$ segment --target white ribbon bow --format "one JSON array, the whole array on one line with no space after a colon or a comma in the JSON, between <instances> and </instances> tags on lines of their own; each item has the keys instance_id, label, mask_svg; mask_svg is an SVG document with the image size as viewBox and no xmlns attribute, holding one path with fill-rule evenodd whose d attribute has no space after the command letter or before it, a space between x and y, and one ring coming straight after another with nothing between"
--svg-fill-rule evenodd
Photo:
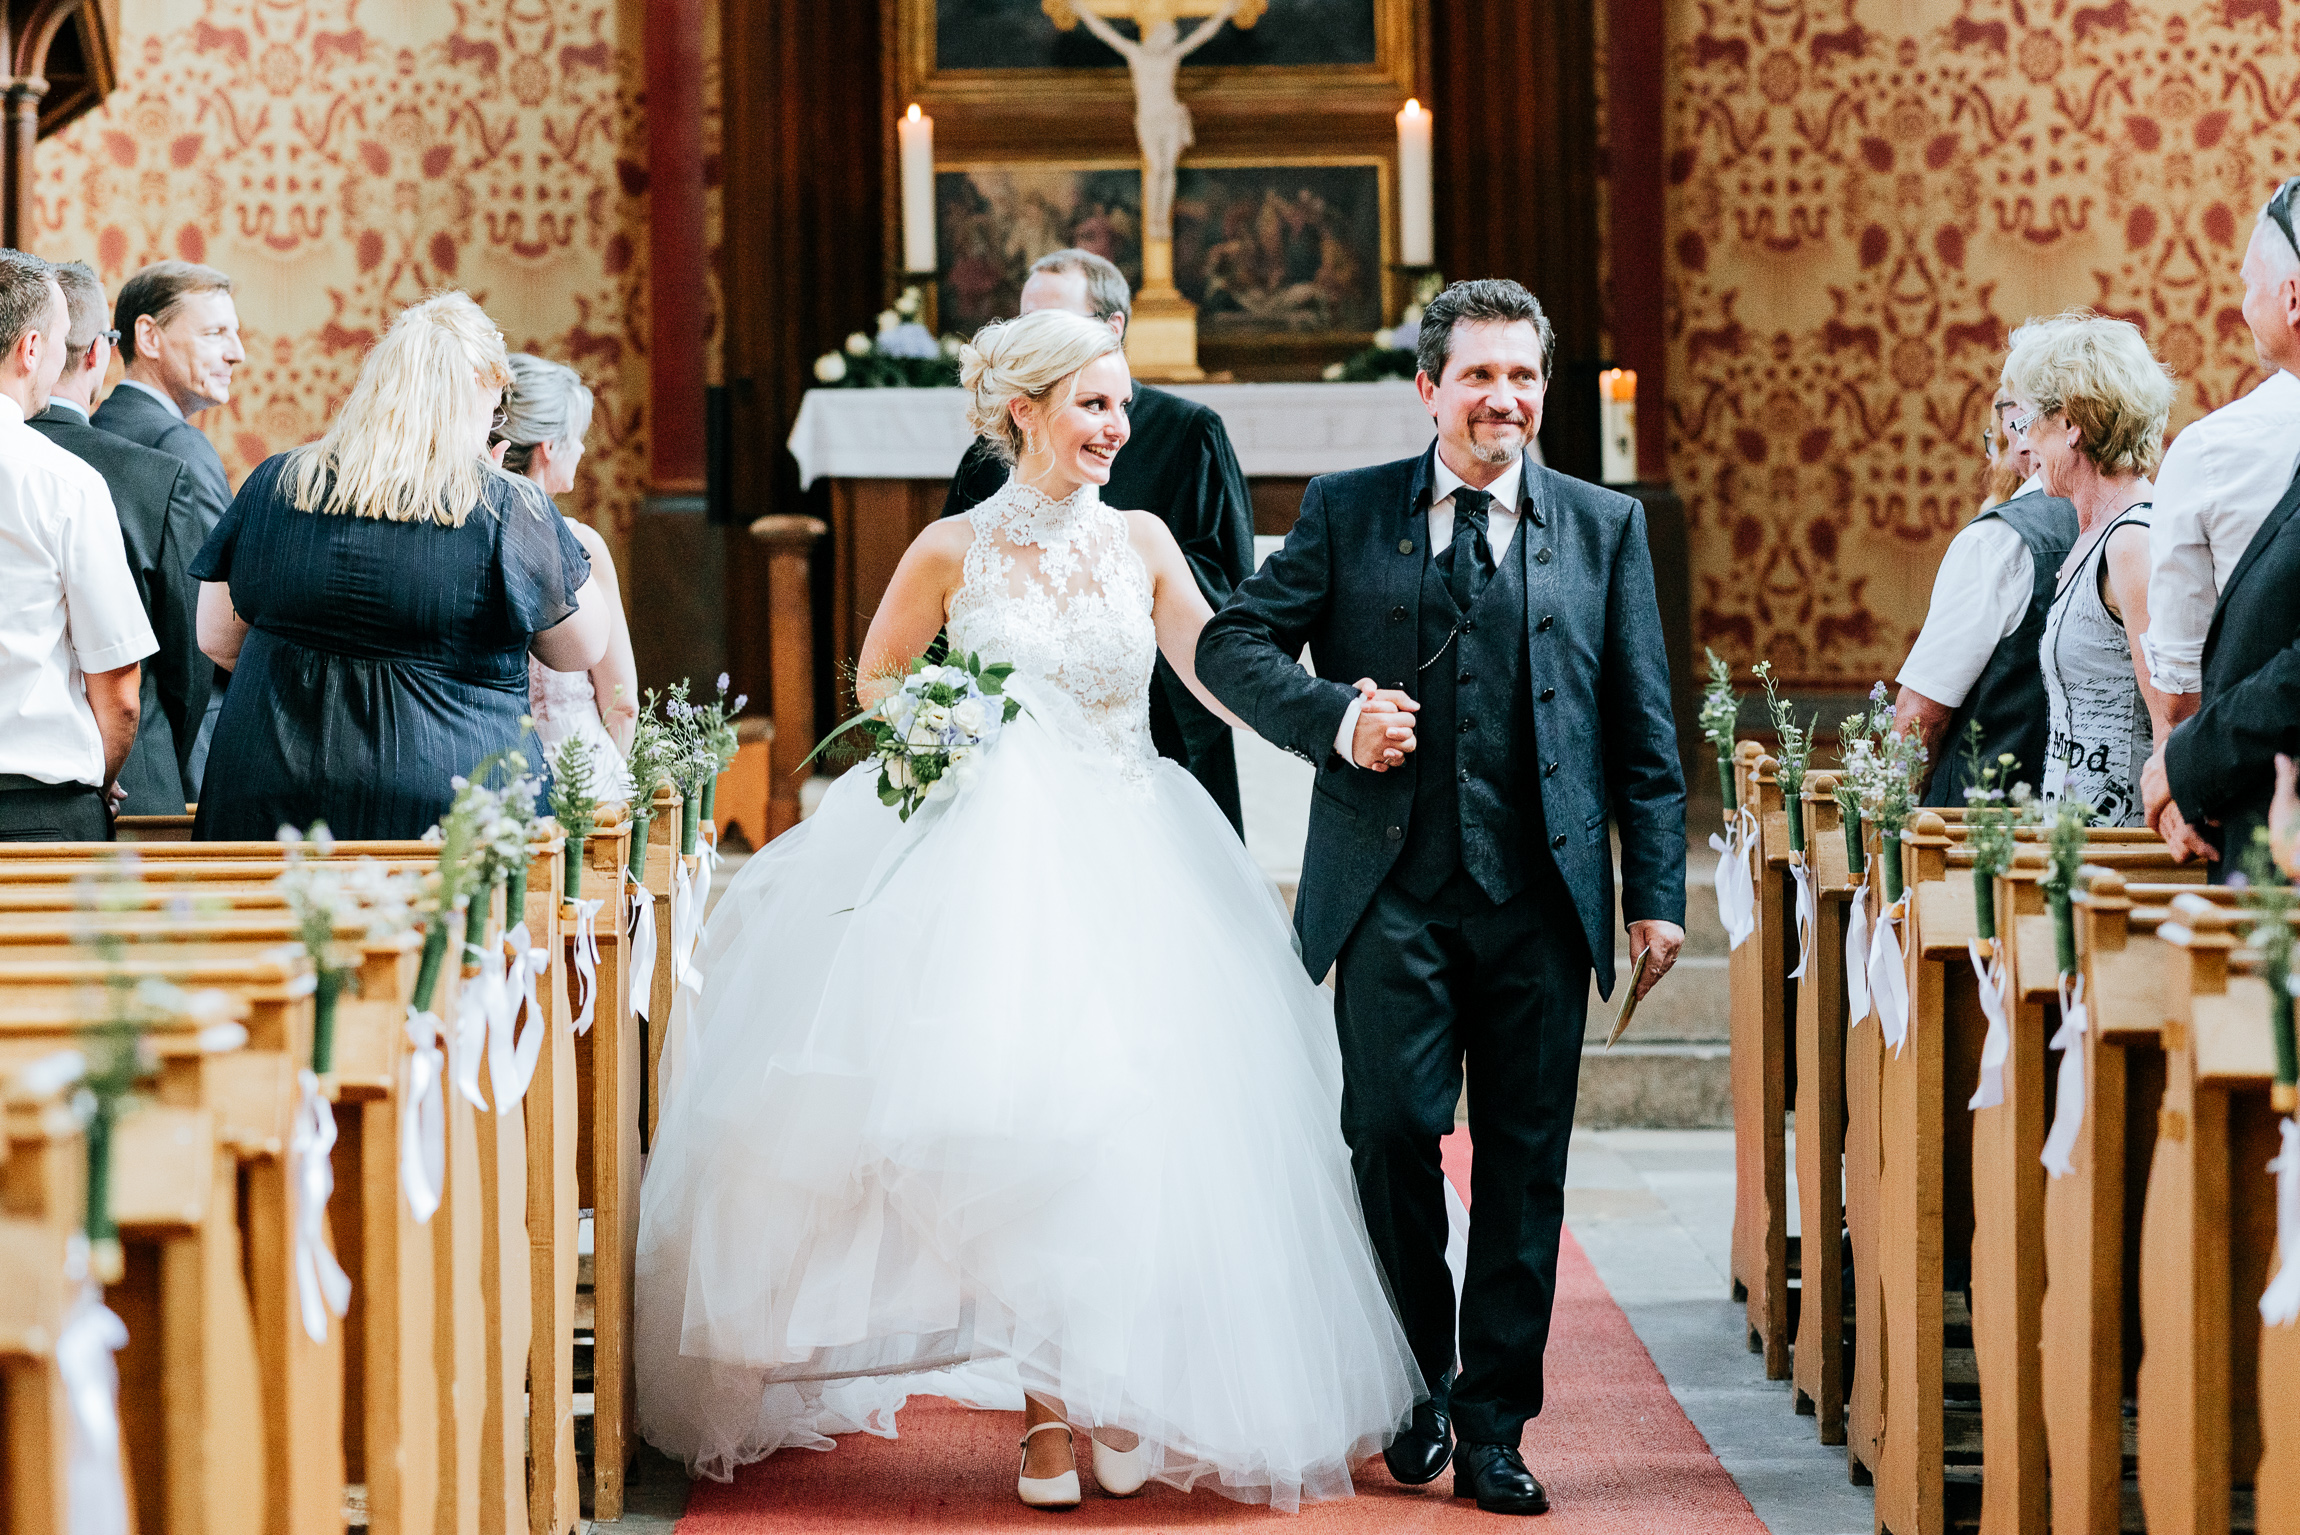
<instances>
[{"instance_id":1,"label":"white ribbon bow","mask_svg":"<svg viewBox=\"0 0 2300 1535\"><path fill-rule=\"evenodd\" d=\"M537 1067L545 1032L545 1016L537 991L537 977L548 972L549 952L533 946L524 920L504 937L502 951L507 969L500 991L501 1003L489 1016L487 1046L489 1075L499 1115L522 1100ZM515 1036L515 1029L522 1014L529 1023L525 1033Z\"/></svg>"},{"instance_id":2,"label":"white ribbon bow","mask_svg":"<svg viewBox=\"0 0 2300 1535\"><path fill-rule=\"evenodd\" d=\"M683 859L674 862L672 886L672 950L673 972L676 984L700 995L701 989L701 973L692 963L693 955L701 930L701 902L697 895L694 883L687 876Z\"/></svg>"},{"instance_id":3,"label":"white ribbon bow","mask_svg":"<svg viewBox=\"0 0 2300 1535\"><path fill-rule=\"evenodd\" d=\"M480 1067L486 1055L492 1022L509 998L501 949L466 946L466 952L478 972L467 980L459 992L457 1017L449 1038L451 1073L456 1088L475 1109L485 1110L489 1107L480 1087Z\"/></svg>"},{"instance_id":4,"label":"white ribbon bow","mask_svg":"<svg viewBox=\"0 0 2300 1535\"><path fill-rule=\"evenodd\" d=\"M572 1029L578 1035L587 1033L594 1020L597 997L597 979L599 956L596 925L598 916L606 901L603 897L589 900L577 899L570 902L576 912L576 929L574 937L574 962L578 983L579 1005Z\"/></svg>"},{"instance_id":5,"label":"white ribbon bow","mask_svg":"<svg viewBox=\"0 0 2300 1535\"><path fill-rule=\"evenodd\" d=\"M1707 841L1720 855L1714 878L1720 917L1732 948L1737 948L1755 931L1755 883L1746 856L1755 830L1755 817L1744 807L1724 834L1712 833Z\"/></svg>"},{"instance_id":6,"label":"white ribbon bow","mask_svg":"<svg viewBox=\"0 0 2300 1535\"><path fill-rule=\"evenodd\" d=\"M69 1411L66 1497L71 1535L124 1535L130 1524L121 1455L116 1352L129 1340L124 1322L104 1304L101 1288L89 1275L86 1237L76 1232L69 1241L66 1269L73 1295L54 1351Z\"/></svg>"},{"instance_id":7,"label":"white ribbon bow","mask_svg":"<svg viewBox=\"0 0 2300 1535\"><path fill-rule=\"evenodd\" d=\"M2286 1326L2300 1319L2300 1125L2288 1115L2281 1120L2281 1151L2267 1166L2277 1177L2276 1198L2279 1268L2260 1298L2259 1309L2265 1325Z\"/></svg>"},{"instance_id":8,"label":"white ribbon bow","mask_svg":"<svg viewBox=\"0 0 2300 1535\"><path fill-rule=\"evenodd\" d=\"M1856 1027L1867 1019L1873 1008L1866 974L1870 934L1869 915L1865 891L1860 891L1852 902L1845 937L1844 968L1849 1005L1849 1027Z\"/></svg>"},{"instance_id":9,"label":"white ribbon bow","mask_svg":"<svg viewBox=\"0 0 2300 1535\"><path fill-rule=\"evenodd\" d=\"M300 1095L290 1134L290 1190L293 1201L294 1244L292 1258L303 1329L314 1344L326 1343L329 1313L342 1318L348 1311L353 1284L327 1243L327 1213L334 1185L330 1153L338 1135L332 1109L320 1092L317 1077L308 1069L299 1072Z\"/></svg>"},{"instance_id":10,"label":"white ribbon bow","mask_svg":"<svg viewBox=\"0 0 2300 1535\"><path fill-rule=\"evenodd\" d=\"M2010 1046L2009 1007L2009 980L2002 944L1995 944L1991 953L1984 957L1980 939L1968 940L1968 951L1978 984L1979 1002L1987 1022L1976 1088L1967 1105L1973 1111L2002 1105L2004 1101L2003 1077Z\"/></svg>"},{"instance_id":11,"label":"white ribbon bow","mask_svg":"<svg viewBox=\"0 0 2300 1535\"><path fill-rule=\"evenodd\" d=\"M707 890L719 864L720 856L715 822L704 820L699 827L698 847L699 851L701 884Z\"/></svg>"},{"instance_id":12,"label":"white ribbon bow","mask_svg":"<svg viewBox=\"0 0 2300 1535\"><path fill-rule=\"evenodd\" d=\"M1815 899L1811 872L1802 853L1792 850L1789 866L1796 885L1795 916L1798 938L1798 957L1796 966L1789 974L1790 979L1803 980L1807 975L1812 939L1816 924Z\"/></svg>"},{"instance_id":13,"label":"white ribbon bow","mask_svg":"<svg viewBox=\"0 0 2300 1535\"><path fill-rule=\"evenodd\" d=\"M630 880L629 895L632 908L630 954L630 997L632 1010L643 1019L649 1016L657 941L653 895L639 880Z\"/></svg>"},{"instance_id":14,"label":"white ribbon bow","mask_svg":"<svg viewBox=\"0 0 2300 1535\"><path fill-rule=\"evenodd\" d=\"M446 1158L444 1088L445 1056L436 1043L444 1030L440 1019L431 1011L416 1012L411 1008L406 1028L410 1046L407 1081L400 1121L400 1171L411 1215L419 1225L428 1223L442 1202Z\"/></svg>"},{"instance_id":15,"label":"white ribbon bow","mask_svg":"<svg viewBox=\"0 0 2300 1535\"><path fill-rule=\"evenodd\" d=\"M2052 1177L2065 1177L2073 1172L2072 1154L2082 1127L2085 1105L2083 1037L2090 1026L2083 975L2063 972L2057 979L2062 1023L2047 1046L2063 1052L2056 1079L2055 1116L2041 1152L2041 1161Z\"/></svg>"},{"instance_id":16,"label":"white ribbon bow","mask_svg":"<svg viewBox=\"0 0 2300 1535\"><path fill-rule=\"evenodd\" d=\"M1907 894L1902 899L1879 913L1872 935L1867 962L1867 982L1886 1045L1898 1055L1907 1034L1908 1020L1905 961L1897 936L1897 924L1906 914Z\"/></svg>"}]
</instances>

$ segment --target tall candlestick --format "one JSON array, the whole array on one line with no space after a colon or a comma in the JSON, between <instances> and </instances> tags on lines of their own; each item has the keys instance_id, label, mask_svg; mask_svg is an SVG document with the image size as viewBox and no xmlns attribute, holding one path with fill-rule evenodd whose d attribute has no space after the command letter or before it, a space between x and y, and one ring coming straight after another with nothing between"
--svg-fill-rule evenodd
<instances>
[{"instance_id":1,"label":"tall candlestick","mask_svg":"<svg viewBox=\"0 0 2300 1535\"><path fill-rule=\"evenodd\" d=\"M1599 374L1601 437L1601 483L1626 485L1638 479L1635 416L1636 374L1632 370L1608 369Z\"/></svg>"},{"instance_id":2,"label":"tall candlestick","mask_svg":"<svg viewBox=\"0 0 2300 1535\"><path fill-rule=\"evenodd\" d=\"M1422 267L1434 264L1434 235L1432 205L1432 135L1430 114L1411 98L1397 115L1400 224L1400 262L1407 267Z\"/></svg>"},{"instance_id":3,"label":"tall candlestick","mask_svg":"<svg viewBox=\"0 0 2300 1535\"><path fill-rule=\"evenodd\" d=\"M933 142L933 119L923 115L915 102L898 122L904 268L909 273L931 273L937 269L936 246Z\"/></svg>"}]
</instances>

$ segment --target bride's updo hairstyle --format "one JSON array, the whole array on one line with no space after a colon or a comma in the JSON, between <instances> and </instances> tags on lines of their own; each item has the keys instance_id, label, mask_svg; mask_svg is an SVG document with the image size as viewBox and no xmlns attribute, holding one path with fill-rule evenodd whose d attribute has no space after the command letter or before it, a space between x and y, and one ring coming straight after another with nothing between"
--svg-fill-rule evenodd
<instances>
[{"instance_id":1,"label":"bride's updo hairstyle","mask_svg":"<svg viewBox=\"0 0 2300 1535\"><path fill-rule=\"evenodd\" d=\"M1010 408L1015 400L1027 399L1041 406L1074 388L1076 376L1086 365L1121 348L1121 341L1106 324L1064 310L1040 310L1015 319L988 323L960 351L960 383L968 391L968 421L975 434L989 440L1000 457L1012 465L1024 450L1024 435Z\"/></svg>"}]
</instances>

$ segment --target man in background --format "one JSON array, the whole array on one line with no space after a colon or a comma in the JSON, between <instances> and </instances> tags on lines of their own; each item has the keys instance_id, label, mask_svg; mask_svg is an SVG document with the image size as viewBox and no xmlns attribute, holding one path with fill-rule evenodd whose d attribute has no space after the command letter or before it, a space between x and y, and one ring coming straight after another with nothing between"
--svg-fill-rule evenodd
<instances>
[{"instance_id":1,"label":"man in background","mask_svg":"<svg viewBox=\"0 0 2300 1535\"><path fill-rule=\"evenodd\" d=\"M1209 605L1217 612L1254 569L1253 520L1248 488L1217 412L1138 381L1128 408L1132 437L1117 456L1100 500L1115 508L1148 511L1164 521L1176 538ZM1158 753L1187 767L1243 836L1242 812L1232 730L1203 706L1161 656L1150 693L1151 734ZM1090 251L1070 249L1052 252L1035 262L1020 294L1020 310L1059 309L1097 319L1122 337L1130 315L1130 288L1117 266ZM983 440L967 452L953 480L943 516L961 515L999 490L1011 470Z\"/></svg>"},{"instance_id":2,"label":"man in background","mask_svg":"<svg viewBox=\"0 0 2300 1535\"><path fill-rule=\"evenodd\" d=\"M126 376L92 417L95 427L180 459L192 470L203 541L229 506L232 492L219 455L191 418L230 401L233 366L245 359L230 277L214 268L181 261L165 261L142 268L122 285L113 317ZM205 766L208 744L228 676L218 673L186 758L186 775L195 797Z\"/></svg>"},{"instance_id":3,"label":"man in background","mask_svg":"<svg viewBox=\"0 0 2300 1535\"><path fill-rule=\"evenodd\" d=\"M2079 532L2073 504L2044 494L2029 445L2009 428L2013 398L2000 382L1983 439L1988 456L1988 498L1977 516L1955 535L1938 568L1926 620L1899 674L1894 727L1918 735L1926 748L1929 778L1921 803L1962 808L1970 771L1965 741L1971 723L1979 722L1981 760L1988 763L2009 752L2018 764L2017 779L2040 784L2048 745L2046 695L2039 648L2060 567Z\"/></svg>"},{"instance_id":4,"label":"man in background","mask_svg":"<svg viewBox=\"0 0 2300 1535\"><path fill-rule=\"evenodd\" d=\"M101 284L87 264L75 262L53 269L70 311L62 373L43 412L29 422L33 430L98 470L109 488L132 574L160 647L142 673L136 743L117 779L124 793L119 812L134 815L181 815L198 791L190 769L192 747L205 711L214 667L198 647L196 628L198 583L187 571L214 520L204 514L202 482L182 459L91 425L94 397L109 369L118 332L106 329L107 305Z\"/></svg>"},{"instance_id":5,"label":"man in background","mask_svg":"<svg viewBox=\"0 0 2300 1535\"><path fill-rule=\"evenodd\" d=\"M0 779L0 841L106 841L111 839L111 798L137 732L140 661L156 647L124 554L120 530L104 481L94 469L28 428L27 419L41 413L64 366L69 307L47 263L23 252L0 249L0 552Z\"/></svg>"}]
</instances>

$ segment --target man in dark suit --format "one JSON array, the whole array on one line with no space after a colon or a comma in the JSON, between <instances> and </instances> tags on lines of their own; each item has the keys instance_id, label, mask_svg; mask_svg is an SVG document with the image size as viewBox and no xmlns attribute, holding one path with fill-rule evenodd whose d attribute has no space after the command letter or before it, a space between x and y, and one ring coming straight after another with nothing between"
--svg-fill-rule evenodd
<instances>
[{"instance_id":1,"label":"man in dark suit","mask_svg":"<svg viewBox=\"0 0 2300 1535\"><path fill-rule=\"evenodd\" d=\"M2267 825L2278 754L2300 755L2300 559L2300 473L2253 533L2216 597L2202 655L2201 693L2196 711L2159 743L2141 778L2147 820L2183 860L2192 852L2213 861L2214 882L2244 871L2256 828ZM2241 270L2245 288L2242 311L2265 367L2300 376L2300 177L2293 176L2271 198L2258 218ZM2289 453L2289 443L2262 441L2261 453Z\"/></svg>"},{"instance_id":2,"label":"man in dark suit","mask_svg":"<svg viewBox=\"0 0 2300 1535\"><path fill-rule=\"evenodd\" d=\"M126 376L92 416L97 428L178 458L191 469L202 540L229 507L232 492L219 454L190 418L230 400L233 367L244 358L230 277L216 269L183 261L164 261L141 269L122 285L113 317ZM208 744L229 676L218 672L185 760L194 795L205 768Z\"/></svg>"},{"instance_id":3,"label":"man in dark suit","mask_svg":"<svg viewBox=\"0 0 2300 1535\"><path fill-rule=\"evenodd\" d=\"M1113 507L1150 511L1169 525L1211 607L1218 610L1254 567L1253 524L1248 488L1219 415L1206 407L1138 382L1129 405L1131 437L1117 457L1101 499ZM1161 656L1150 693L1152 739L1159 753L1188 768L1243 836L1243 823L1232 730L1203 706ZM1122 335L1131 309L1128 284L1116 266L1092 252L1073 249L1053 252L1035 262L1020 295L1020 312L1052 308L1094 317ZM983 440L975 442L955 474L943 516L960 515L998 491L1011 470Z\"/></svg>"},{"instance_id":4,"label":"man in dark suit","mask_svg":"<svg viewBox=\"0 0 2300 1535\"><path fill-rule=\"evenodd\" d=\"M1345 1073L1342 1119L1369 1232L1432 1397L1385 1456L1400 1481L1428 1482L1455 1459L1455 1493L1494 1513L1540 1514L1548 1497L1518 1453L1522 1425L1540 1410L1589 972L1609 996L1616 975L1609 823L1620 831L1621 909L1645 967L1640 994L1671 966L1684 937L1684 797L1644 515L1638 502L1531 464L1524 450L1539 425L1553 340L1538 303L1514 281L1456 283L1428 306L1421 324L1418 385L1438 427L1434 449L1414 459L1312 480L1288 541L1205 628L1197 653L1198 676L1261 735L1318 765L1295 922L1310 975L1335 967L1336 1016ZM1468 1266L1458 1322L1448 1267L1439 1138L1452 1129L1466 1054L1474 1162ZM1317 672L1296 664L1306 643Z\"/></svg>"},{"instance_id":5,"label":"man in dark suit","mask_svg":"<svg viewBox=\"0 0 2300 1535\"><path fill-rule=\"evenodd\" d=\"M45 412L29 421L31 428L98 470L110 489L132 575L160 648L142 668L139 731L117 782L125 794L120 813L181 815L197 790L189 768L190 750L205 709L213 666L199 649L196 632L197 582L187 570L210 528L198 479L182 460L91 426L91 401L110 364L114 332L105 329L106 305L101 283L83 262L54 269L70 311L63 371Z\"/></svg>"}]
</instances>

